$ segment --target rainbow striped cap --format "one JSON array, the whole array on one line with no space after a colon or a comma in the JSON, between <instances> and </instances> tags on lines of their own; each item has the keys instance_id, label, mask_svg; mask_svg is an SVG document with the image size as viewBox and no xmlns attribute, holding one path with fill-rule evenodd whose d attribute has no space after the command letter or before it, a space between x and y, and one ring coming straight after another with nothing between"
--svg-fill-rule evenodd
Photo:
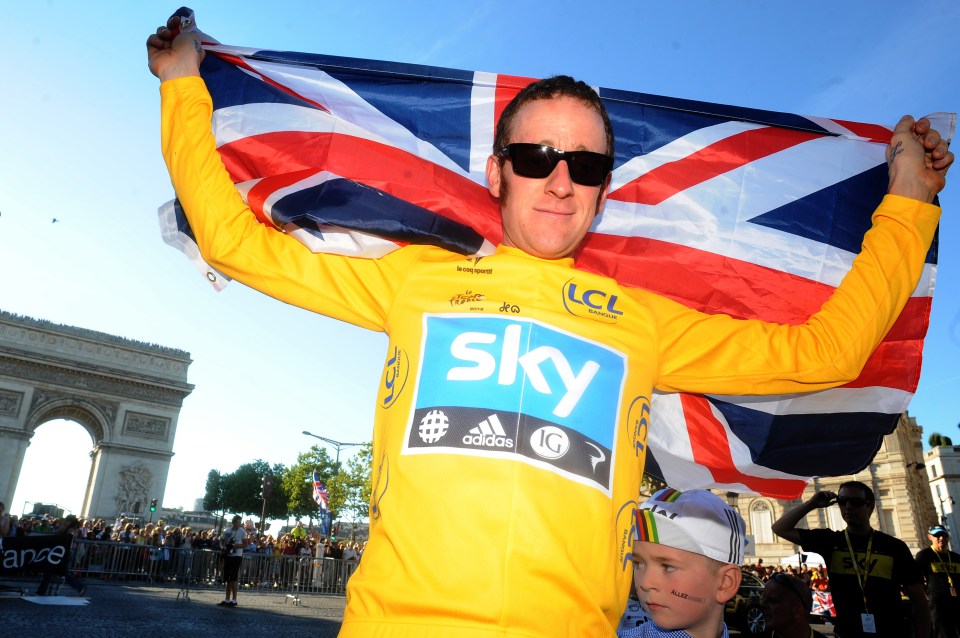
<instances>
[{"instance_id":1,"label":"rainbow striped cap","mask_svg":"<svg viewBox=\"0 0 960 638\"><path fill-rule=\"evenodd\" d=\"M714 494L706 490L693 490L682 492L669 487L654 493L637 511L637 540L655 543L703 555L722 562L739 565L743 562L745 539L745 523L739 513Z\"/></svg>"}]
</instances>

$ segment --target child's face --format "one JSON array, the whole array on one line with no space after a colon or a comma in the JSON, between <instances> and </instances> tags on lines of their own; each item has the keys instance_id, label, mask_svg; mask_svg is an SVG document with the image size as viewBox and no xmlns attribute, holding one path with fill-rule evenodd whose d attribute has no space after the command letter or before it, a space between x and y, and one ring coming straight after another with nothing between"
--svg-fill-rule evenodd
<instances>
[{"instance_id":1,"label":"child's face","mask_svg":"<svg viewBox=\"0 0 960 638\"><path fill-rule=\"evenodd\" d=\"M708 559L698 554L644 541L635 541L633 545L634 581L640 602L656 624L664 630L684 629L692 635L716 635L722 618L723 602L718 601L719 576Z\"/></svg>"}]
</instances>

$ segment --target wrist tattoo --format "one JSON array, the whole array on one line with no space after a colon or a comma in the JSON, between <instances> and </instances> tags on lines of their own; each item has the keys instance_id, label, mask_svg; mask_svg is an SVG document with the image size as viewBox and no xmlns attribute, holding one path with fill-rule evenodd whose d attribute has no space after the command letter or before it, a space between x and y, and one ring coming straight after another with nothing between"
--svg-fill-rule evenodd
<instances>
[{"instance_id":1,"label":"wrist tattoo","mask_svg":"<svg viewBox=\"0 0 960 638\"><path fill-rule=\"evenodd\" d=\"M903 152L902 143L901 141L898 141L891 150L890 155L890 162L892 163L898 155L899 155Z\"/></svg>"},{"instance_id":2,"label":"wrist tattoo","mask_svg":"<svg viewBox=\"0 0 960 638\"><path fill-rule=\"evenodd\" d=\"M195 40L194 39L195 47L196 51L198 55L202 55L203 52L202 47L199 41Z\"/></svg>"}]
</instances>

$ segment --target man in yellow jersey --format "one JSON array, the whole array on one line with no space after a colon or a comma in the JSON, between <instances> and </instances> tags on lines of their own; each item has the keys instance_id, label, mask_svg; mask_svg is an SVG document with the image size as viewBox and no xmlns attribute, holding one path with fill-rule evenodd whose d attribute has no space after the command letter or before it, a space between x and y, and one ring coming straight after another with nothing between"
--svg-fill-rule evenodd
<instances>
[{"instance_id":1,"label":"man in yellow jersey","mask_svg":"<svg viewBox=\"0 0 960 638\"><path fill-rule=\"evenodd\" d=\"M773 394L831 388L855 378L916 287L941 211L932 202L954 157L926 120L902 119L889 148L890 187L850 274L821 311L797 327L699 313L648 291L621 287L616 281L576 269L572 255L603 206L609 186L613 138L606 110L590 86L562 76L538 82L521 92L501 116L486 169L489 191L502 207L503 242L494 255L474 260L434 246L407 245L376 260L318 254L257 222L226 173L211 134L212 101L198 71L203 52L194 33L175 34L181 24L176 16L147 40L150 70L161 79L162 150L175 188L206 262L227 276L285 302L390 336L374 423L370 542L350 583L341 636L552 637L612 636L631 587L631 553L651 391L733 394Z\"/></svg>"},{"instance_id":2,"label":"man in yellow jersey","mask_svg":"<svg viewBox=\"0 0 960 638\"><path fill-rule=\"evenodd\" d=\"M897 538L872 529L870 519L875 507L875 497L871 488L858 480L842 483L837 493L819 491L804 503L786 512L771 526L775 534L802 547L806 551L818 553L825 558L832 597L837 615L837 635L846 638L856 637L897 638L910 635L901 601L901 591L910 598L913 633L917 637L930 635L930 621L927 601L919 568L905 543ZM834 503L838 505L847 527L844 531L825 529L802 529L797 526L810 512Z\"/></svg>"},{"instance_id":3,"label":"man in yellow jersey","mask_svg":"<svg viewBox=\"0 0 960 638\"><path fill-rule=\"evenodd\" d=\"M916 555L916 559L925 580L933 629L933 638L956 638L960 637L960 577L960 554L949 550L950 534L943 525L934 525L928 531L929 546L922 549Z\"/></svg>"}]
</instances>

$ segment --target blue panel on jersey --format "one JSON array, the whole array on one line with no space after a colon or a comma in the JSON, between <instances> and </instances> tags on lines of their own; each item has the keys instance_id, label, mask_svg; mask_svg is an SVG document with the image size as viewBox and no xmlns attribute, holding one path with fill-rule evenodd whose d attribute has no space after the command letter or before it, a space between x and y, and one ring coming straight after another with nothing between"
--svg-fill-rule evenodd
<instances>
[{"instance_id":1,"label":"blue panel on jersey","mask_svg":"<svg viewBox=\"0 0 960 638\"><path fill-rule=\"evenodd\" d=\"M432 362L421 369L417 389L416 407L453 406L490 409L523 414L573 430L612 450L619 404L626 372L626 362L623 355L597 343L564 333L536 322L485 316L427 316L425 320L423 361Z\"/></svg>"}]
</instances>

